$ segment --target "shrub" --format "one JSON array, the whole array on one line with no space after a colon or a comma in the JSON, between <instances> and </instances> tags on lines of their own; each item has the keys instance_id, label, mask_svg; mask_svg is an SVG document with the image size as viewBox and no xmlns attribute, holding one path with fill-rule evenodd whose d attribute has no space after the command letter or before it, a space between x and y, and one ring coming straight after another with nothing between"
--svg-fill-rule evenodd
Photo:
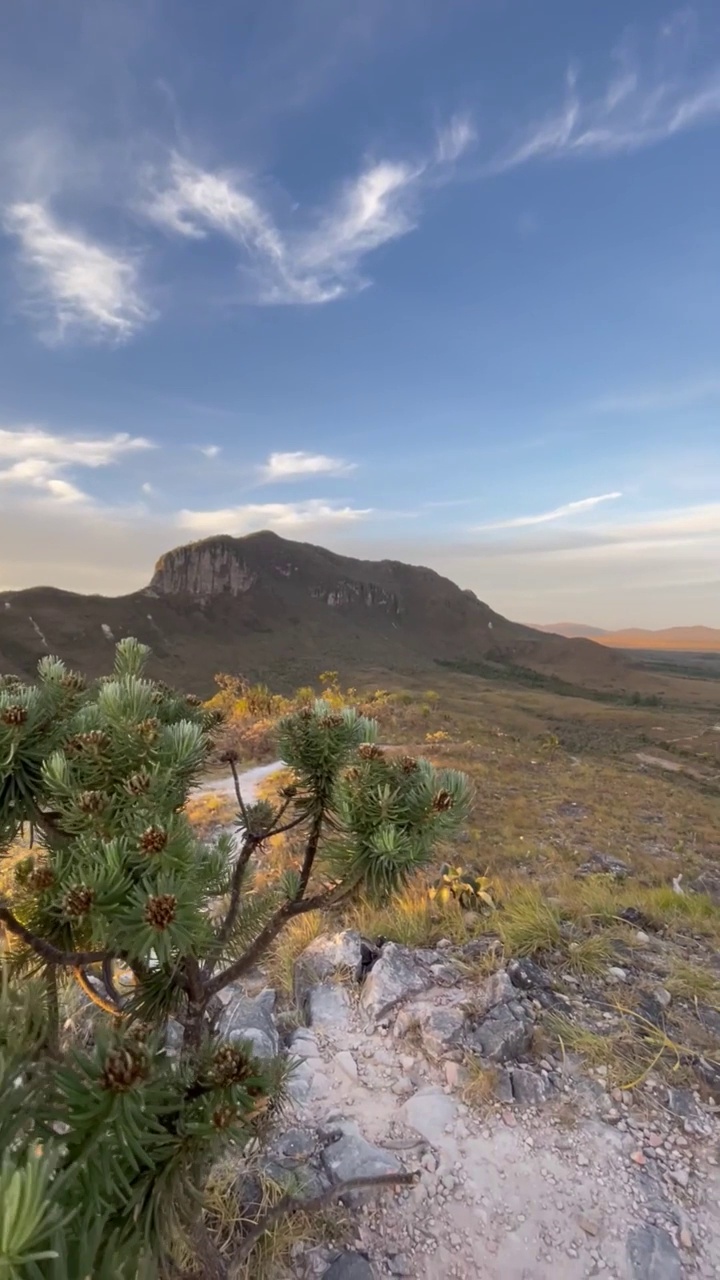
<instances>
[{"instance_id":1,"label":"shrub","mask_svg":"<svg viewBox=\"0 0 720 1280\"><path fill-rule=\"evenodd\" d=\"M131 1280L177 1273L170 1256L178 1240L190 1241L203 1275L220 1278L231 1272L202 1225L202 1193L211 1165L231 1138L243 1141L261 1125L281 1083L276 1067L259 1066L246 1045L221 1043L214 1030L219 993L254 967L290 923L361 896L388 896L430 859L435 841L453 831L468 806L465 777L407 757L394 761L375 745L375 723L347 708L338 712L321 700L281 718L276 749L294 775L279 804L244 805L233 753L228 754L239 806L238 839L221 836L211 846L198 841L183 810L192 784L208 761L214 713L143 676L149 650L129 638L117 646L114 673L90 688L57 659L43 658L33 687L8 677L0 682L0 855L16 858L17 835L30 829L33 845L14 865L11 889L0 896L0 919L9 940L0 1004L0 1273L17 1280ZM297 827L304 832L299 861L263 892L253 887L253 859L260 845L274 835ZM59 996L74 982L98 1009L90 1047L61 1046L58 1030ZM166 1051L168 1021L172 1016L183 1031L178 1055Z\"/></svg>"}]
</instances>

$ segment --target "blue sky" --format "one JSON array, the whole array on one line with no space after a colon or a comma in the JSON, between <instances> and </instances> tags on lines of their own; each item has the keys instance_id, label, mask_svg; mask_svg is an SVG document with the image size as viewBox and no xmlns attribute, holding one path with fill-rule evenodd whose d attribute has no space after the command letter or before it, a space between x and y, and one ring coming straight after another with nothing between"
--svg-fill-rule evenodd
<instances>
[{"instance_id":1,"label":"blue sky","mask_svg":"<svg viewBox=\"0 0 720 1280\"><path fill-rule=\"evenodd\" d=\"M572 619L606 626L720 622L720 218L720 13L715 2L667 8L660 0L362 0L55 0L8 5L0 61L0 589L44 583L115 594L144 585L158 553L185 540L268 527L351 554L431 564L515 619L544 622Z\"/></svg>"}]
</instances>

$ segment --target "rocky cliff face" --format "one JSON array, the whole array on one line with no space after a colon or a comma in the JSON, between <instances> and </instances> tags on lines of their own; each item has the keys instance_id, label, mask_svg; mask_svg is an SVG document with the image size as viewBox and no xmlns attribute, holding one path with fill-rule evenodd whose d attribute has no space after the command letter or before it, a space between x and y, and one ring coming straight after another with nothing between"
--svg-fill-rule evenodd
<instances>
[{"instance_id":1,"label":"rocky cliff face","mask_svg":"<svg viewBox=\"0 0 720 1280\"><path fill-rule=\"evenodd\" d=\"M351 578L341 571L349 562L317 548L309 548L302 544L291 544L271 533L261 533L240 539L219 537L171 550L158 561L148 592L157 596L192 595L206 600L223 595L244 596L255 587L282 590L289 581L299 593L308 595L334 609L361 607L380 610L396 619L403 614L403 605L397 592L371 579L371 573ZM355 562L360 570L363 562Z\"/></svg>"},{"instance_id":2,"label":"rocky cliff face","mask_svg":"<svg viewBox=\"0 0 720 1280\"><path fill-rule=\"evenodd\" d=\"M232 539L217 538L206 542L187 545L168 552L157 562L149 588L150 593L157 595L194 595L204 597L226 594L234 596L243 595L253 587L258 579L258 574L247 562Z\"/></svg>"}]
</instances>

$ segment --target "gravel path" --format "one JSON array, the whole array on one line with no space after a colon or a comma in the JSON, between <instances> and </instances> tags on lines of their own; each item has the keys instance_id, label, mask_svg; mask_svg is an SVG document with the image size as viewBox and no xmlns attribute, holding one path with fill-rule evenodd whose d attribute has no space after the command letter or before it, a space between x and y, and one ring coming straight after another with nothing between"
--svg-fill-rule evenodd
<instances>
[{"instance_id":1,"label":"gravel path","mask_svg":"<svg viewBox=\"0 0 720 1280\"><path fill-rule=\"evenodd\" d=\"M561 1100L538 1109L494 1106L482 1114L466 1105L449 1083L455 1065L434 1066L389 1027L371 1028L353 999L329 1011L329 1022L297 1031L290 1051L303 1059L297 1085L297 1122L318 1129L345 1128L350 1146L364 1140L421 1175L413 1190L373 1200L359 1210L357 1247L371 1258L377 1276L404 1276L419 1280L446 1280L450 1277L484 1280L583 1280L594 1275L612 1280L696 1280L720 1276L720 1185L716 1120L703 1112L700 1125L674 1117L649 1094L627 1103L605 1094L600 1081L583 1093L582 1082L570 1079Z\"/></svg>"}]
</instances>

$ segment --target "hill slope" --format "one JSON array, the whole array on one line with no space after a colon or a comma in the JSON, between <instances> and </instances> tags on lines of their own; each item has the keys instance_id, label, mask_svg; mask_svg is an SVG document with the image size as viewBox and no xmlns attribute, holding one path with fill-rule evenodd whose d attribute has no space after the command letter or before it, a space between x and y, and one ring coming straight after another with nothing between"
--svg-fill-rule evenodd
<instances>
[{"instance_id":1,"label":"hill slope","mask_svg":"<svg viewBox=\"0 0 720 1280\"><path fill-rule=\"evenodd\" d=\"M113 640L134 634L154 649L154 673L193 692L208 693L216 671L237 672L281 687L309 680L328 667L355 678L364 672L431 671L435 662L497 661L560 676L567 681L601 689L638 689L644 677L630 671L622 658L586 640L568 640L510 622L469 593L430 569L389 561L360 561L265 531L242 538L218 537L174 549L160 559L148 588L123 597L82 596L45 587L0 595L0 670L31 675L40 656L54 652L92 677L107 671Z\"/></svg>"},{"instance_id":2,"label":"hill slope","mask_svg":"<svg viewBox=\"0 0 720 1280\"><path fill-rule=\"evenodd\" d=\"M671 651L702 652L713 652L720 651L720 629L702 626L677 627L654 631L636 628L607 633L598 638L601 644L615 648L640 649L653 649Z\"/></svg>"},{"instance_id":3,"label":"hill slope","mask_svg":"<svg viewBox=\"0 0 720 1280\"><path fill-rule=\"evenodd\" d=\"M587 625L568 622L563 622L555 624L533 624L534 628L545 633L559 635L568 638L581 638L598 639L608 634L604 629Z\"/></svg>"},{"instance_id":4,"label":"hill slope","mask_svg":"<svg viewBox=\"0 0 720 1280\"><path fill-rule=\"evenodd\" d=\"M698 652L720 652L720 629L702 626L668 628L659 630L633 628L611 631L575 623L559 623L551 625L537 625L538 630L567 637L585 637L594 639L597 643L613 648Z\"/></svg>"}]
</instances>

